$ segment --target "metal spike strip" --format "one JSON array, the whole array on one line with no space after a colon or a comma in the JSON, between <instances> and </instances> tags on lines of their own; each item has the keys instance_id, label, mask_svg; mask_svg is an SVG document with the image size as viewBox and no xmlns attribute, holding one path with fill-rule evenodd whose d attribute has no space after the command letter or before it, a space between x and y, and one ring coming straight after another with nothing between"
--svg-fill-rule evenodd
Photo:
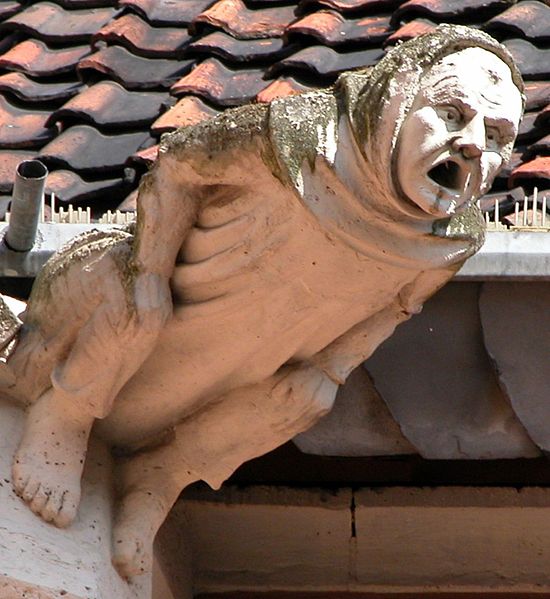
<instances>
[{"instance_id":1,"label":"metal spike strip","mask_svg":"<svg viewBox=\"0 0 550 599\"><path fill-rule=\"evenodd\" d=\"M57 207L57 199L55 194L51 194L50 208L48 219L46 219L46 205L43 197L40 215L40 223L71 224L92 224L92 219L90 207L83 208L79 207L75 208L71 203L65 207L61 206ZM123 212L119 210L113 211L108 210L101 218L94 222L98 224L102 224L125 225L135 220L135 212ZM4 220L0 222L9 223L10 213L7 212Z\"/></svg>"},{"instance_id":2,"label":"metal spike strip","mask_svg":"<svg viewBox=\"0 0 550 599\"><path fill-rule=\"evenodd\" d=\"M500 206L496 200L493 214L484 213L487 230L494 231L526 230L533 231L550 232L550 220L547 215L548 200L547 195L543 195L541 209L538 208L538 189L535 187L531 202L527 196L520 202L515 202L513 225L507 225L500 222ZM46 221L46 208L44 200L42 204L40 222L44 223L67 224L92 224L91 210L89 206L84 209L80 207L76 208L70 203L66 208L61 206L57 207L57 199L54 193L51 197L49 216ZM98 224L124 225L134 221L136 216L136 212L123 212L119 210L113 211L109 210L98 219L93 221ZM10 212L7 212L4 220L0 222L9 223ZM480 208L480 200L476 203ZM532 212L529 214L530 206Z\"/></svg>"},{"instance_id":3,"label":"metal spike strip","mask_svg":"<svg viewBox=\"0 0 550 599\"><path fill-rule=\"evenodd\" d=\"M550 220L547 216L547 195L542 196L542 205L540 209L538 207L539 195L538 188L535 187L531 201L526 195L522 202L518 201L514 205L513 225L508 225L500 222L500 207L498 201L495 201L493 216L486 211L485 216L486 225L488 231L522 231L550 232Z\"/></svg>"}]
</instances>

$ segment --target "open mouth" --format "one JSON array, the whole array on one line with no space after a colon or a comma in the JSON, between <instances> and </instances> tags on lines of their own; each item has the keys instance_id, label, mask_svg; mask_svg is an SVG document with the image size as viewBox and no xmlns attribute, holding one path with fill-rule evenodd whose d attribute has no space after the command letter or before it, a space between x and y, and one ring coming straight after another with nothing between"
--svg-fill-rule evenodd
<instances>
[{"instance_id":1,"label":"open mouth","mask_svg":"<svg viewBox=\"0 0 550 599\"><path fill-rule=\"evenodd\" d=\"M452 160L445 160L431 169L427 174L429 178L439 185L448 189L459 193L463 191L466 177L466 174L459 164Z\"/></svg>"}]
</instances>

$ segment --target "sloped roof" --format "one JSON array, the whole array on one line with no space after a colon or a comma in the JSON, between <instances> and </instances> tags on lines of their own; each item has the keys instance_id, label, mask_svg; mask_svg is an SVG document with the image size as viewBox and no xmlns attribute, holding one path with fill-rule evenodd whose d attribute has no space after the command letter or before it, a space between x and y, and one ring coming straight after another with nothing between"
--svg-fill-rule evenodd
<instances>
[{"instance_id":1,"label":"sloped roof","mask_svg":"<svg viewBox=\"0 0 550 599\"><path fill-rule=\"evenodd\" d=\"M34 1L0 0L0 195L11 191L14 164L24 157L37 156L56 174L48 184L62 202L91 207L96 213L117 207L137 186L140 177L153 157L161 134L182 125L198 122L230 107L252 101L261 102L331 84L342 70L376 63L390 45L428 31L441 22L460 23L482 28L505 43L516 59L527 84L527 110L511 164L494 183L494 196L505 198L510 187L519 186L529 195L535 185L544 190L550 188L550 5L537 0L407 0L245 0L74 0Z\"/></svg>"}]
</instances>

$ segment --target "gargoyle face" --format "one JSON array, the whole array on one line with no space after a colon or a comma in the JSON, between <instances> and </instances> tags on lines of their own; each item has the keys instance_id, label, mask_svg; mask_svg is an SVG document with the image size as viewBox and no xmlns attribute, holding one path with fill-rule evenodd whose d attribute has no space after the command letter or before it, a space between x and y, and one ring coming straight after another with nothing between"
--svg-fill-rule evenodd
<instances>
[{"instance_id":1,"label":"gargoyle face","mask_svg":"<svg viewBox=\"0 0 550 599\"><path fill-rule=\"evenodd\" d=\"M443 217L459 212L487 190L504 161L508 159L517 133L522 111L522 97L512 79L509 67L494 54L484 49L471 47L449 55L437 62L422 78L419 90L399 133L395 166L399 190L406 198L428 214Z\"/></svg>"}]
</instances>

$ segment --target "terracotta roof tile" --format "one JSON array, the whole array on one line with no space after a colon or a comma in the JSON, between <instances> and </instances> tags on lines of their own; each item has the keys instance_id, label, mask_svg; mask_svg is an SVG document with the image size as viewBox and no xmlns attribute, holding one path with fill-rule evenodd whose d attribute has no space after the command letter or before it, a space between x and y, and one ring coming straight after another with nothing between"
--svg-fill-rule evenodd
<instances>
[{"instance_id":1,"label":"terracotta roof tile","mask_svg":"<svg viewBox=\"0 0 550 599\"><path fill-rule=\"evenodd\" d=\"M116 209L122 212L133 212L137 210L137 205L138 189L135 189L127 195L121 204Z\"/></svg>"},{"instance_id":2,"label":"terracotta roof tile","mask_svg":"<svg viewBox=\"0 0 550 599\"><path fill-rule=\"evenodd\" d=\"M520 124L517 140L520 144L537 138L537 133L540 138L540 130L537 126L536 122L539 115L539 113L535 112L528 112L524 114L524 115Z\"/></svg>"},{"instance_id":3,"label":"terracotta roof tile","mask_svg":"<svg viewBox=\"0 0 550 599\"><path fill-rule=\"evenodd\" d=\"M22 7L21 3L13 0L6 0L0 3L0 21L8 18L20 11Z\"/></svg>"},{"instance_id":4,"label":"terracotta roof tile","mask_svg":"<svg viewBox=\"0 0 550 599\"><path fill-rule=\"evenodd\" d=\"M518 167L524 162L524 147L516 146L508 162L504 164L499 173L495 181L497 183L495 187L499 187L500 184L503 187L509 187L509 178L512 173Z\"/></svg>"},{"instance_id":5,"label":"terracotta roof tile","mask_svg":"<svg viewBox=\"0 0 550 599\"><path fill-rule=\"evenodd\" d=\"M286 34L298 33L312 36L328 45L337 45L348 42L360 42L367 44L380 43L386 39L391 31L389 23L390 17L373 16L356 19L348 19L334 11L323 10L310 14L289 26Z\"/></svg>"},{"instance_id":6,"label":"terracotta roof tile","mask_svg":"<svg viewBox=\"0 0 550 599\"><path fill-rule=\"evenodd\" d=\"M550 7L543 3L535 0L525 0L515 5L488 21L484 28L490 33L510 32L514 35L518 34L531 40L544 41L550 40Z\"/></svg>"},{"instance_id":7,"label":"terracotta roof tile","mask_svg":"<svg viewBox=\"0 0 550 599\"><path fill-rule=\"evenodd\" d=\"M363 50L352 52L340 53L333 49L323 46L311 46L300 51L274 65L268 72L272 74L289 69L301 71L312 72L322 76L333 77L339 74L341 71L366 66L374 65L384 54L382 50L378 49Z\"/></svg>"},{"instance_id":8,"label":"terracotta roof tile","mask_svg":"<svg viewBox=\"0 0 550 599\"><path fill-rule=\"evenodd\" d=\"M18 72L10 72L0 76L0 92L8 92L12 94L23 101L35 103L39 102L60 101L66 100L78 93L82 88L82 83L73 81L56 83L40 83L29 78Z\"/></svg>"},{"instance_id":9,"label":"terracotta roof tile","mask_svg":"<svg viewBox=\"0 0 550 599\"><path fill-rule=\"evenodd\" d=\"M155 57L177 58L182 56L183 51L189 42L190 37L185 28L165 27L161 28L152 26L134 14L126 14L106 25L93 36L94 43L100 40L111 43L118 43L139 55Z\"/></svg>"},{"instance_id":10,"label":"terracotta roof tile","mask_svg":"<svg viewBox=\"0 0 550 599\"><path fill-rule=\"evenodd\" d=\"M47 179L45 192L48 194L54 193L57 200L65 203L80 204L89 204L100 198L104 197L108 194L117 194L122 197L127 190L128 182L123 178L104 179L97 181L86 181L74 172L66 170L57 170L50 173Z\"/></svg>"},{"instance_id":11,"label":"terracotta roof tile","mask_svg":"<svg viewBox=\"0 0 550 599\"><path fill-rule=\"evenodd\" d=\"M13 186L16 169L21 161L33 159L35 156L35 152L16 150L0 150L0 193L11 193Z\"/></svg>"},{"instance_id":12,"label":"terracotta roof tile","mask_svg":"<svg viewBox=\"0 0 550 599\"><path fill-rule=\"evenodd\" d=\"M186 0L27 0L21 3L0 0L0 21L13 17L3 29L15 28L14 34L0 36L0 67L23 73L0 71L0 93L9 107L45 105L49 111L39 112L42 128L59 120L66 130L43 149L45 160L51 167L72 170L58 171L54 178L63 199L113 208L109 201L117 202L130 191L127 178L121 177L128 164L141 173L159 151L148 131L155 135L214 116L221 107L238 105L251 100L262 102L330 84L341 70L375 64L384 54L380 46L419 35L444 20L478 26L489 19L487 29L504 39L512 37L533 39L535 46L523 39L507 40L527 78L527 114L511 161L493 187L503 190L512 174L527 188L544 178L540 164L530 159L549 154L547 106L550 102L549 60L547 16L549 8L534 0L408 0ZM99 50L90 57L90 46L66 47L77 38L88 41L89 37ZM37 39L20 42L24 27L35 38L55 40L50 49ZM175 83L172 92L185 95L167 113L161 111L177 98L169 97L166 89ZM79 17L111 13L107 22ZM401 27L390 36L389 22ZM0 176L3 158L7 150L0 151ZM76 81L77 72L88 86ZM82 53L63 62L74 51ZM96 195L103 191L104 203ZM107 7L94 12L91 7ZM2 120L13 119L11 112ZM138 91L158 89L156 93Z\"/></svg>"},{"instance_id":13,"label":"terracotta roof tile","mask_svg":"<svg viewBox=\"0 0 550 599\"><path fill-rule=\"evenodd\" d=\"M72 71L80 60L91 52L88 45L73 46L60 49L51 49L42 41L30 39L18 44L0 57L0 68L11 70L22 71L28 75L35 76L47 76L63 74Z\"/></svg>"},{"instance_id":14,"label":"terracotta roof tile","mask_svg":"<svg viewBox=\"0 0 550 599\"><path fill-rule=\"evenodd\" d=\"M63 7L69 9L96 8L107 7L111 7L117 4L116 0L53 0L58 4Z\"/></svg>"},{"instance_id":15,"label":"terracotta roof tile","mask_svg":"<svg viewBox=\"0 0 550 599\"><path fill-rule=\"evenodd\" d=\"M293 48L286 46L281 38L268 38L252 40L243 40L237 39L221 31L216 31L202 37L190 44L189 49L194 51L218 56L230 62L249 62L259 60L269 60L274 61L292 52Z\"/></svg>"},{"instance_id":16,"label":"terracotta roof tile","mask_svg":"<svg viewBox=\"0 0 550 599\"><path fill-rule=\"evenodd\" d=\"M145 145L151 143L151 138L148 132L126 133L120 133L116 135L104 135L92 127L85 125L79 125L67 129L40 151L39 158L49 167L57 167L72 170L83 174L88 173L110 172L122 169L126 161L127 157Z\"/></svg>"},{"instance_id":17,"label":"terracotta roof tile","mask_svg":"<svg viewBox=\"0 0 550 599\"><path fill-rule=\"evenodd\" d=\"M174 130L180 127L189 126L217 115L220 112L206 104L199 98L192 96L185 96L175 105L157 119L153 124L151 129L154 134L159 134Z\"/></svg>"},{"instance_id":18,"label":"terracotta roof tile","mask_svg":"<svg viewBox=\"0 0 550 599\"><path fill-rule=\"evenodd\" d=\"M513 56L523 77L532 79L545 78L550 78L550 49L540 49L525 40L517 39L512 39L503 42Z\"/></svg>"},{"instance_id":19,"label":"terracotta roof tile","mask_svg":"<svg viewBox=\"0 0 550 599\"><path fill-rule=\"evenodd\" d=\"M253 10L248 8L242 0L219 0L215 4L195 18L191 26L192 33L197 33L203 25L220 28L240 39L251 39L277 37L282 36L286 28L296 17L294 13L296 6L280 6Z\"/></svg>"},{"instance_id":20,"label":"terracotta roof tile","mask_svg":"<svg viewBox=\"0 0 550 599\"><path fill-rule=\"evenodd\" d=\"M519 166L512 172L510 179L510 185L514 184L521 179L543 179L550 180L550 156L541 156Z\"/></svg>"},{"instance_id":21,"label":"terracotta roof tile","mask_svg":"<svg viewBox=\"0 0 550 599\"><path fill-rule=\"evenodd\" d=\"M108 46L79 62L78 69L84 78L88 75L87 70L96 71L107 75L119 82L129 89L149 89L161 87L168 88L190 68L193 61L187 60L154 59L135 56L125 49L119 46Z\"/></svg>"},{"instance_id":22,"label":"terracotta roof tile","mask_svg":"<svg viewBox=\"0 0 550 599\"><path fill-rule=\"evenodd\" d=\"M20 36L15 32L9 34L4 34L0 36L0 55L4 54L20 41Z\"/></svg>"},{"instance_id":23,"label":"terracotta roof tile","mask_svg":"<svg viewBox=\"0 0 550 599\"><path fill-rule=\"evenodd\" d=\"M128 158L127 163L133 165L140 165L147 168L156 160L159 152L160 145L155 145L139 151L138 151L133 154Z\"/></svg>"},{"instance_id":24,"label":"terracotta roof tile","mask_svg":"<svg viewBox=\"0 0 550 599\"><path fill-rule=\"evenodd\" d=\"M535 125L540 129L538 130L543 130L550 122L550 102L543 110L539 112L537 117L535 121Z\"/></svg>"},{"instance_id":25,"label":"terracotta roof tile","mask_svg":"<svg viewBox=\"0 0 550 599\"><path fill-rule=\"evenodd\" d=\"M431 31L437 26L437 24L427 19L417 18L405 24L387 38L386 43L388 44L392 44L398 41L406 41L413 38Z\"/></svg>"},{"instance_id":26,"label":"terracotta roof tile","mask_svg":"<svg viewBox=\"0 0 550 599\"><path fill-rule=\"evenodd\" d=\"M12 105L4 97L0 95L0 148L33 148L41 146L54 138L57 133L57 129L53 127L47 127L46 122L50 114L49 111L23 109Z\"/></svg>"},{"instance_id":27,"label":"terracotta roof tile","mask_svg":"<svg viewBox=\"0 0 550 599\"><path fill-rule=\"evenodd\" d=\"M435 20L440 22L444 20L452 21L461 20L466 16L471 15L479 22L511 6L517 0L409 0L403 4L393 13L392 22L396 24L403 21L411 20L417 17L427 16Z\"/></svg>"},{"instance_id":28,"label":"terracotta roof tile","mask_svg":"<svg viewBox=\"0 0 550 599\"><path fill-rule=\"evenodd\" d=\"M538 140L534 143L528 147L528 155L533 157L535 156L546 155L550 154L550 134L549 134Z\"/></svg>"},{"instance_id":29,"label":"terracotta roof tile","mask_svg":"<svg viewBox=\"0 0 550 599\"><path fill-rule=\"evenodd\" d=\"M526 102L526 110L533 110L541 108L550 103L550 82L538 81L531 82L526 82L525 86Z\"/></svg>"},{"instance_id":30,"label":"terracotta roof tile","mask_svg":"<svg viewBox=\"0 0 550 599\"><path fill-rule=\"evenodd\" d=\"M67 10L52 2L39 2L30 6L23 11L13 16L0 25L0 29L12 28L29 33L48 42L63 42L76 43L88 41L91 35L112 19L116 12L114 8L104 8L77 10Z\"/></svg>"},{"instance_id":31,"label":"terracotta roof tile","mask_svg":"<svg viewBox=\"0 0 550 599\"><path fill-rule=\"evenodd\" d=\"M316 89L301 83L292 77L281 77L271 83L257 95L256 100L258 102L269 102L275 99L302 93Z\"/></svg>"},{"instance_id":32,"label":"terracotta roof tile","mask_svg":"<svg viewBox=\"0 0 550 599\"><path fill-rule=\"evenodd\" d=\"M337 10L344 14L359 12L369 12L369 14L376 12L386 12L395 9L399 4L403 3L403 0L301 0L298 5L297 13L301 14L306 11L316 8L329 8Z\"/></svg>"},{"instance_id":33,"label":"terracotta roof tile","mask_svg":"<svg viewBox=\"0 0 550 599\"><path fill-rule=\"evenodd\" d=\"M182 26L190 23L197 16L217 0L119 0L119 7L128 7L144 16L152 25L177 25Z\"/></svg>"},{"instance_id":34,"label":"terracotta roof tile","mask_svg":"<svg viewBox=\"0 0 550 599\"><path fill-rule=\"evenodd\" d=\"M227 67L215 59L207 59L201 63L190 73L181 79L171 88L171 92L176 95L186 93L202 96L215 103L224 106L235 106L250 101L263 89L268 86L268 82L263 79L263 71L259 69L234 70Z\"/></svg>"},{"instance_id":35,"label":"terracotta roof tile","mask_svg":"<svg viewBox=\"0 0 550 599\"><path fill-rule=\"evenodd\" d=\"M128 91L118 84L112 81L102 81L90 87L69 101L51 115L50 122L74 123L76 121L92 123L100 127L107 127L122 128L131 127L136 128L141 127L146 128L161 112L164 104L168 99L168 93L150 92L134 92Z\"/></svg>"}]
</instances>

